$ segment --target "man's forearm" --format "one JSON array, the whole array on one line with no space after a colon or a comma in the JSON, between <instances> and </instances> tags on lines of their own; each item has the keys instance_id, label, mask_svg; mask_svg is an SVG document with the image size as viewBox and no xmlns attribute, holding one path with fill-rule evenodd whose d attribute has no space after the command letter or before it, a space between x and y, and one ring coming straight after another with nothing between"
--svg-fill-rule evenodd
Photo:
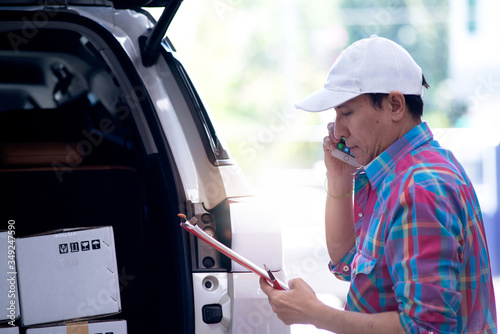
<instances>
[{"instance_id":1,"label":"man's forearm","mask_svg":"<svg viewBox=\"0 0 500 334\"><path fill-rule=\"evenodd\" d=\"M326 241L329 254L332 263L337 264L353 246L355 242L355 236L353 212L353 194L349 193L352 188L352 182L340 185L330 181L329 185L325 211L325 227ZM348 197L343 195L348 194Z\"/></svg>"},{"instance_id":2,"label":"man's forearm","mask_svg":"<svg viewBox=\"0 0 500 334\"><path fill-rule=\"evenodd\" d=\"M400 321L398 311L369 314L341 310L335 309L323 304L315 313L315 318L312 323L318 328L327 330L339 334L349 333L350 334L374 334L381 333L385 334L392 333L404 333L404 331Z\"/></svg>"}]
</instances>

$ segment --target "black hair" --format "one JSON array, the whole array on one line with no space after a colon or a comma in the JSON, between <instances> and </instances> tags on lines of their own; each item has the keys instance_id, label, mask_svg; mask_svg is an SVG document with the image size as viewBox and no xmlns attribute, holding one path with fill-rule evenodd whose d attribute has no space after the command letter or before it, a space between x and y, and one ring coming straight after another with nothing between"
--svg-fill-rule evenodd
<instances>
[{"instance_id":1,"label":"black hair","mask_svg":"<svg viewBox=\"0 0 500 334\"><path fill-rule=\"evenodd\" d=\"M406 105L415 120L419 118L423 115L423 108L424 104L422 99L420 95L404 95ZM378 109L382 108L382 101L385 97L390 95L385 93L369 93L367 94L370 98L373 106ZM424 76L422 74L422 85L426 88L430 87L426 81Z\"/></svg>"}]
</instances>

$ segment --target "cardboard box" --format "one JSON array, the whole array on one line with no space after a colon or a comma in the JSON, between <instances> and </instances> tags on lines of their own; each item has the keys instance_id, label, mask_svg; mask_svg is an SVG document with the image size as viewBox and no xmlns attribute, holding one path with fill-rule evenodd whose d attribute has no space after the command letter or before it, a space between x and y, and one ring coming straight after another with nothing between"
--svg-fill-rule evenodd
<instances>
[{"instance_id":1,"label":"cardboard box","mask_svg":"<svg viewBox=\"0 0 500 334\"><path fill-rule=\"evenodd\" d=\"M13 226L11 230L0 232L0 322L7 321L15 321L20 316L20 309L18 295L17 273L15 260L16 256L16 249L15 226L13 221L9 221L9 226Z\"/></svg>"},{"instance_id":2,"label":"cardboard box","mask_svg":"<svg viewBox=\"0 0 500 334\"><path fill-rule=\"evenodd\" d=\"M21 238L17 239L17 262L20 304L21 308L21 325L27 326L78 319L87 319L92 317L115 314L121 311L121 304L118 274L112 226L91 228L72 229L50 232L45 234Z\"/></svg>"},{"instance_id":3,"label":"cardboard box","mask_svg":"<svg viewBox=\"0 0 500 334\"><path fill-rule=\"evenodd\" d=\"M117 320L115 321L94 321L88 322L69 323L65 325L41 327L36 328L36 327L27 329L26 334L127 334L127 326L125 320Z\"/></svg>"},{"instance_id":4,"label":"cardboard box","mask_svg":"<svg viewBox=\"0 0 500 334\"><path fill-rule=\"evenodd\" d=\"M18 327L10 326L8 327L0 327L0 334L19 334L19 329Z\"/></svg>"}]
</instances>

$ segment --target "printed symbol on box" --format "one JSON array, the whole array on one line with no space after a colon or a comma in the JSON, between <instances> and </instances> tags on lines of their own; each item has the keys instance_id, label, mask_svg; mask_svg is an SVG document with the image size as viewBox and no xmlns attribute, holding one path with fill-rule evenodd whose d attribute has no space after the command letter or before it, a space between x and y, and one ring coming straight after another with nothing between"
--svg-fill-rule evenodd
<instances>
[{"instance_id":1,"label":"printed symbol on box","mask_svg":"<svg viewBox=\"0 0 500 334\"><path fill-rule=\"evenodd\" d=\"M78 242L72 242L74 243L70 243L70 251L73 252L77 252L79 251L79 247Z\"/></svg>"},{"instance_id":2,"label":"printed symbol on box","mask_svg":"<svg viewBox=\"0 0 500 334\"><path fill-rule=\"evenodd\" d=\"M59 250L60 254L63 254L68 253L68 244L66 243L62 244L59 244Z\"/></svg>"},{"instance_id":3,"label":"printed symbol on box","mask_svg":"<svg viewBox=\"0 0 500 334\"><path fill-rule=\"evenodd\" d=\"M81 244L81 249L82 251L86 251L90 250L90 242L88 241L82 241Z\"/></svg>"},{"instance_id":4,"label":"printed symbol on box","mask_svg":"<svg viewBox=\"0 0 500 334\"><path fill-rule=\"evenodd\" d=\"M100 240L98 239L94 240L92 240L92 249L94 250L102 248L100 246Z\"/></svg>"}]
</instances>

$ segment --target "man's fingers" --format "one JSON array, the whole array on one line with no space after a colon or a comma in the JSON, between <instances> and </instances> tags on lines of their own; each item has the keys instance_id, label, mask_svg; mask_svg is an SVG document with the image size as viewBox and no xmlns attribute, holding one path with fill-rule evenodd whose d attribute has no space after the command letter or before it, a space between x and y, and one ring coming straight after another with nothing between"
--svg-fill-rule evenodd
<instances>
[{"instance_id":1,"label":"man's fingers","mask_svg":"<svg viewBox=\"0 0 500 334\"><path fill-rule=\"evenodd\" d=\"M288 283L290 290L292 290L304 283L306 282L303 279L299 278L293 278L288 281Z\"/></svg>"},{"instance_id":2,"label":"man's fingers","mask_svg":"<svg viewBox=\"0 0 500 334\"><path fill-rule=\"evenodd\" d=\"M271 287L267 280L262 277L259 278L259 283L262 290L265 294L269 296L270 293L272 293L273 287Z\"/></svg>"},{"instance_id":3,"label":"man's fingers","mask_svg":"<svg viewBox=\"0 0 500 334\"><path fill-rule=\"evenodd\" d=\"M326 152L326 150L331 150L335 148L335 145L329 136L325 136L323 142L323 148Z\"/></svg>"},{"instance_id":4,"label":"man's fingers","mask_svg":"<svg viewBox=\"0 0 500 334\"><path fill-rule=\"evenodd\" d=\"M327 129L330 137L334 142L338 142L339 139L335 136L335 122L330 122L329 124L328 122Z\"/></svg>"}]
</instances>

